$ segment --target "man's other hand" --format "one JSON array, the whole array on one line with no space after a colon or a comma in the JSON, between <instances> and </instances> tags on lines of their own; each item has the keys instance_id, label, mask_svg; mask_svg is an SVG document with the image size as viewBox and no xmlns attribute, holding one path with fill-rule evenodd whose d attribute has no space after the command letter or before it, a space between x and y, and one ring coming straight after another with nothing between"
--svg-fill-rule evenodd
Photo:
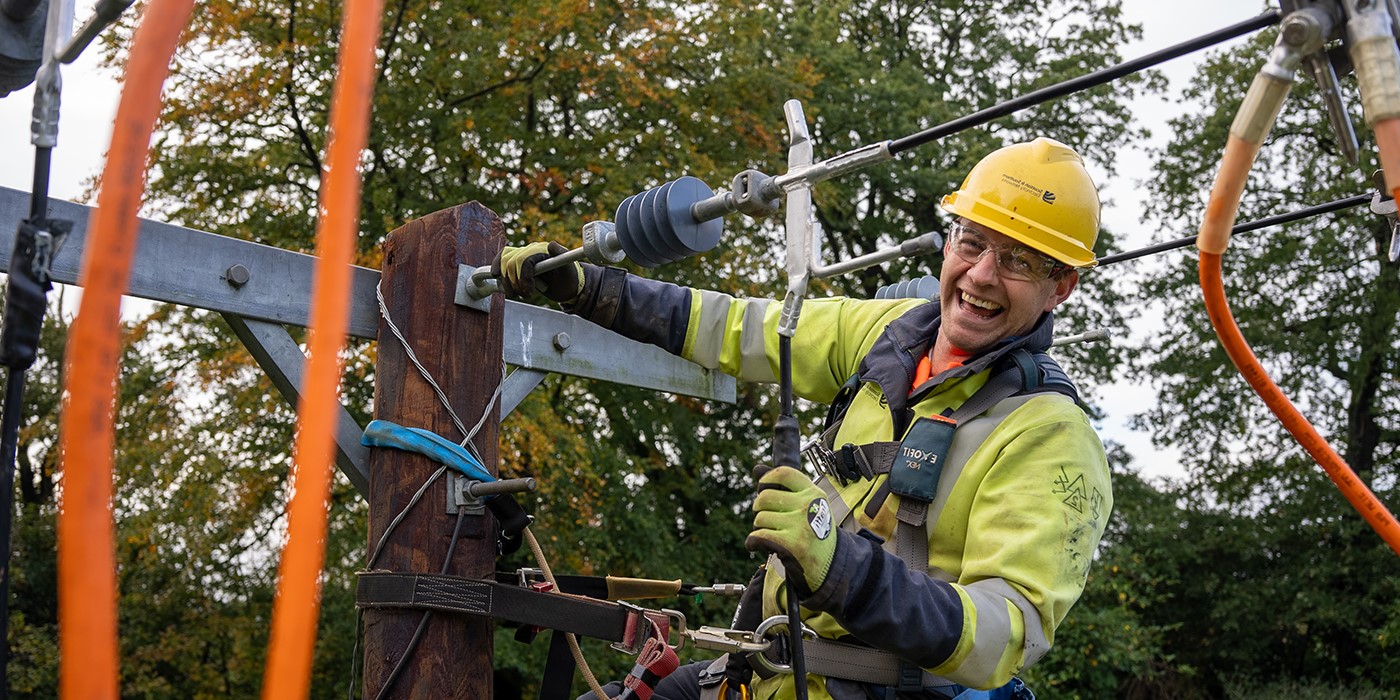
<instances>
[{"instance_id":1,"label":"man's other hand","mask_svg":"<svg viewBox=\"0 0 1400 700\"><path fill-rule=\"evenodd\" d=\"M569 250L557 242L535 242L522 247L505 247L492 265L492 272L497 278L502 291L511 296L524 297L537 291L557 303L568 303L577 299L583 288L584 280L583 270L579 263L573 262L536 275L535 266L548 259L565 253Z\"/></svg>"}]
</instances>

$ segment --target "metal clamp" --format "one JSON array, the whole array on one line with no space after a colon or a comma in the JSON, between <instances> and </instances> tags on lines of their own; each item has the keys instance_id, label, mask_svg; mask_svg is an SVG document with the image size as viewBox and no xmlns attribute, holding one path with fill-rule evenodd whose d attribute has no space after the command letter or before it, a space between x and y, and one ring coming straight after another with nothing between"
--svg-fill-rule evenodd
<instances>
[{"instance_id":1,"label":"metal clamp","mask_svg":"<svg viewBox=\"0 0 1400 700\"><path fill-rule=\"evenodd\" d=\"M471 488L473 484L481 483L465 475L448 473L451 479L447 493L447 504L446 513L455 514L461 511L470 516L481 516L485 514L485 499L480 495L473 494Z\"/></svg>"},{"instance_id":2,"label":"metal clamp","mask_svg":"<svg viewBox=\"0 0 1400 700\"><path fill-rule=\"evenodd\" d=\"M490 276L491 270L490 265L479 267L462 264L459 265L454 302L460 306L465 306L489 313L492 299L491 295L500 290L494 277ZM479 279L475 278L480 270L486 274Z\"/></svg>"},{"instance_id":3,"label":"metal clamp","mask_svg":"<svg viewBox=\"0 0 1400 700\"><path fill-rule=\"evenodd\" d=\"M761 654L769 650L772 644L770 640L758 640L752 631L703 626L697 630L689 631L687 634L692 644L698 648L728 653Z\"/></svg>"},{"instance_id":4,"label":"metal clamp","mask_svg":"<svg viewBox=\"0 0 1400 700\"><path fill-rule=\"evenodd\" d=\"M517 573L519 586L523 588L527 588L533 583L535 579L543 577L543 570L539 568L523 567L518 569Z\"/></svg>"},{"instance_id":5,"label":"metal clamp","mask_svg":"<svg viewBox=\"0 0 1400 700\"><path fill-rule=\"evenodd\" d=\"M1386 217L1389 221L1391 226L1391 239L1387 254L1388 262L1395 263L1400 257L1400 218L1397 214L1397 201L1388 195L1383 171L1377 170L1373 175L1373 180L1377 187L1377 192L1374 194L1369 208L1372 213Z\"/></svg>"}]
</instances>

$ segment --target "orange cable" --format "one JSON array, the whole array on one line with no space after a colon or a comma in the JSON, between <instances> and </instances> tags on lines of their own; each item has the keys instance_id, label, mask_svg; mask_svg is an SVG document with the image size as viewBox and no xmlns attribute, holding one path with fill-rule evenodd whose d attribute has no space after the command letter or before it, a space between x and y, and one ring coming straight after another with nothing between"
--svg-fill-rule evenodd
<instances>
[{"instance_id":1,"label":"orange cable","mask_svg":"<svg viewBox=\"0 0 1400 700\"><path fill-rule=\"evenodd\" d=\"M288 517L288 533L280 564L262 697L303 699L308 697L320 602L320 581L324 563L328 503L334 450L335 419L339 408L338 390L342 369L341 353L348 328L351 265L358 235L361 181L358 169L361 152L367 144L375 80L375 60L384 0L349 0L344 9L337 76L333 92L326 172L323 178L317 234L317 253L306 377L299 406Z\"/></svg>"},{"instance_id":2,"label":"orange cable","mask_svg":"<svg viewBox=\"0 0 1400 700\"><path fill-rule=\"evenodd\" d=\"M1228 140L1198 238L1200 281L1207 313L1225 350L1243 377L1290 433L1333 481L1352 505L1395 552L1400 555L1400 524L1271 379L1242 335L1226 299L1222 278L1222 255L1226 248L1247 176L1260 145L1231 133Z\"/></svg>"},{"instance_id":3,"label":"orange cable","mask_svg":"<svg viewBox=\"0 0 1400 700\"><path fill-rule=\"evenodd\" d=\"M79 283L85 290L65 350L65 389L70 396L60 418L63 494L57 521L59 585L60 662L60 697L87 700L119 697L116 559L112 514L115 387L121 350L120 303L127 284L138 231L137 215L143 190L150 138L160 110L160 94L175 48L191 14L192 0L150 0L134 36L95 213L93 217Z\"/></svg>"},{"instance_id":4,"label":"orange cable","mask_svg":"<svg viewBox=\"0 0 1400 700\"><path fill-rule=\"evenodd\" d=\"M1355 473L1297 409L1267 374L1239 330L1225 296L1222 279L1222 257L1217 254L1200 252L1200 277L1206 308L1223 346L1245 379L1285 427L1333 481L1352 505L1391 548L1400 555L1400 524Z\"/></svg>"}]
</instances>

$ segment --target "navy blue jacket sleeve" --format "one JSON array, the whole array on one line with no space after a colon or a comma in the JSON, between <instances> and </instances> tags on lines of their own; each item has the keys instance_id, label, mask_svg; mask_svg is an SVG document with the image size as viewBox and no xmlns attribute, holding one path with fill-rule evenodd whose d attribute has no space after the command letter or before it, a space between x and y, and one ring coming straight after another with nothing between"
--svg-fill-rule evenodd
<instances>
[{"instance_id":1,"label":"navy blue jacket sleeve","mask_svg":"<svg viewBox=\"0 0 1400 700\"><path fill-rule=\"evenodd\" d=\"M963 630L963 607L960 596L951 584L935 579L924 573L911 571L903 561L883 549L875 538L838 530L839 541L828 576L820 588L802 602L804 607L829 613L849 632L865 643L916 663L923 668L935 668L952 656Z\"/></svg>"},{"instance_id":2,"label":"navy blue jacket sleeve","mask_svg":"<svg viewBox=\"0 0 1400 700\"><path fill-rule=\"evenodd\" d=\"M690 318L692 291L687 288L630 274L619 268L585 265L584 288L575 302L564 309L631 339L652 344L676 355L681 355Z\"/></svg>"}]
</instances>

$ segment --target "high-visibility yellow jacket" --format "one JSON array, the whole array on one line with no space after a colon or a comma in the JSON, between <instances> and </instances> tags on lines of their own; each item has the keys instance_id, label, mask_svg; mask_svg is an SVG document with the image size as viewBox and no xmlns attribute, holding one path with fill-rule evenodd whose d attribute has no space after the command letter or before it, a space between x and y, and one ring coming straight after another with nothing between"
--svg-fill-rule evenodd
<instances>
[{"instance_id":1,"label":"high-visibility yellow jacket","mask_svg":"<svg viewBox=\"0 0 1400 700\"><path fill-rule=\"evenodd\" d=\"M976 420L961 425L930 510L927 571L913 571L880 543L892 539L900 496L880 490L885 474L836 487L855 520L842 532L826 582L802 601L806 624L825 638L856 641L891 653L955 684L984 689L999 687L1051 648L1056 629L1081 593L1112 505L1109 471L1102 444L1082 410L1068 397L1055 392L1005 400ZM997 347L912 388L915 367L938 333L938 306L921 300L862 300L831 298L806 301L793 342L793 389L798 396L827 403L859 368L862 383L836 435L835 446L900 439L914 419L956 409L986 383L997 360L1018 347L1041 352L1051 344L1052 314L1046 313L1028 335L1005 340ZM778 303L679 287L611 271L591 278L576 312L636 339L652 342L697 363L751 381L776 382ZM810 677L810 697L866 697L852 682ZM779 576L771 571L764 585L764 616L784 614ZM755 683L755 698L792 697L790 674Z\"/></svg>"}]
</instances>

